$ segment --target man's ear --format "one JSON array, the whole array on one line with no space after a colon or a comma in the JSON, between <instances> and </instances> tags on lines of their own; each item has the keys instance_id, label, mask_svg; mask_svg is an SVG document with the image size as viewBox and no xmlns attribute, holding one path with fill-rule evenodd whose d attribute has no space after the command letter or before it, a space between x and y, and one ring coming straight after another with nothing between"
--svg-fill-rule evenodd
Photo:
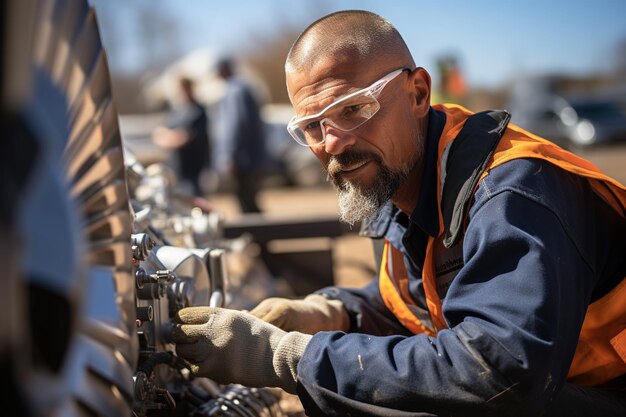
<instances>
[{"instance_id":1,"label":"man's ear","mask_svg":"<svg viewBox=\"0 0 626 417\"><path fill-rule=\"evenodd\" d=\"M428 72L424 68L418 67L409 74L409 80L410 85L414 111L416 116L421 119L427 115L430 108L431 84L431 78Z\"/></svg>"}]
</instances>

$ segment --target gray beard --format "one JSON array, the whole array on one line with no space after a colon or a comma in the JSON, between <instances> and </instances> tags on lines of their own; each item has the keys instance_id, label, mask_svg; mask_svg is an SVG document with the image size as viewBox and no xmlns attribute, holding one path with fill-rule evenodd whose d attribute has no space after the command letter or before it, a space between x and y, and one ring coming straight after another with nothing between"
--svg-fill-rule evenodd
<instances>
[{"instance_id":1,"label":"gray beard","mask_svg":"<svg viewBox=\"0 0 626 417\"><path fill-rule=\"evenodd\" d=\"M393 196L399 188L406 180L413 169L421 159L421 154L417 150L415 154L399 171L394 171L382 164L382 162L377 160L379 167L379 172L372 185L366 188L362 188L352 183L340 179L338 175L333 175L330 171L329 176L338 191L339 213L339 217L340 221L352 225L372 216L382 208ZM346 157L349 160L359 160L358 155Z\"/></svg>"}]
</instances>

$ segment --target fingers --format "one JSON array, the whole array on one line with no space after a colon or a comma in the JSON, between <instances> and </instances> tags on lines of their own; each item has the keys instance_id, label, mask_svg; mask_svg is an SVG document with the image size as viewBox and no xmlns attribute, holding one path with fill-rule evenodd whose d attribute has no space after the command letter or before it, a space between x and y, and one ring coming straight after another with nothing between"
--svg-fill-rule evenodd
<instances>
[{"instance_id":1,"label":"fingers","mask_svg":"<svg viewBox=\"0 0 626 417\"><path fill-rule=\"evenodd\" d=\"M194 343L199 340L202 336L206 334L206 329L201 325L195 325L175 324L171 329L170 338L171 342L176 343L181 343L185 344Z\"/></svg>"},{"instance_id":2,"label":"fingers","mask_svg":"<svg viewBox=\"0 0 626 417\"><path fill-rule=\"evenodd\" d=\"M253 309L249 313L257 317L262 318L278 303L283 300L279 298L269 298L262 301Z\"/></svg>"},{"instance_id":3,"label":"fingers","mask_svg":"<svg viewBox=\"0 0 626 417\"><path fill-rule=\"evenodd\" d=\"M270 311L262 317L259 317L264 321L277 327L284 328L290 321L290 313L286 308L281 307Z\"/></svg>"},{"instance_id":4,"label":"fingers","mask_svg":"<svg viewBox=\"0 0 626 417\"><path fill-rule=\"evenodd\" d=\"M266 322L280 327L288 321L288 318L291 311L291 303L289 300L278 298L270 298L262 302L254 309L249 313L261 319Z\"/></svg>"},{"instance_id":5,"label":"fingers","mask_svg":"<svg viewBox=\"0 0 626 417\"><path fill-rule=\"evenodd\" d=\"M206 346L204 346L200 343L193 343L189 344L176 344L176 352L178 356L188 361L193 365L199 365L206 357Z\"/></svg>"},{"instance_id":6,"label":"fingers","mask_svg":"<svg viewBox=\"0 0 626 417\"><path fill-rule=\"evenodd\" d=\"M175 318L175 322L183 324L203 324L208 322L211 315L215 313L216 309L209 307L190 307L179 310Z\"/></svg>"}]
</instances>

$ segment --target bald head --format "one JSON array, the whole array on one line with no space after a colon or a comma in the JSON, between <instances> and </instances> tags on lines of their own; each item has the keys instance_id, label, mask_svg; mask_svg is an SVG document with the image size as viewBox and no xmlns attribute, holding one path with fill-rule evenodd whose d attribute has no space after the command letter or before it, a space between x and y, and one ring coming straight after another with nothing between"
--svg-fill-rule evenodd
<instances>
[{"instance_id":1,"label":"bald head","mask_svg":"<svg viewBox=\"0 0 626 417\"><path fill-rule=\"evenodd\" d=\"M333 13L318 20L310 25L297 39L290 50L284 67L287 73L309 69L318 62L330 56L335 58L348 57L355 65L367 61L371 63L380 62L396 63L400 66L415 67L414 63L408 48L398 31L388 21L372 12L352 10Z\"/></svg>"}]
</instances>

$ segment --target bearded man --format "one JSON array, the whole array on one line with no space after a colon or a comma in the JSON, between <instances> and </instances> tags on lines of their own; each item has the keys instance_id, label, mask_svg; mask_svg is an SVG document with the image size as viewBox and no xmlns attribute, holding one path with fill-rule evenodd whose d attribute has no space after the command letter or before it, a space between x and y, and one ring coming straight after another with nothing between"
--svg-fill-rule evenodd
<instances>
[{"instance_id":1,"label":"bearded man","mask_svg":"<svg viewBox=\"0 0 626 417\"><path fill-rule=\"evenodd\" d=\"M309 147L326 169L339 194L341 218L348 223L363 222L365 233L379 243L380 274L364 289L326 288L301 300L267 299L249 313L199 307L180 311L174 335L178 354L191 362L196 373L227 383L280 387L299 396L308 415L357 416L526 416L535 415L626 416L626 257L626 188L586 161L512 124L506 111L471 112L456 105L430 105L431 80L427 70L416 66L402 37L390 23L371 12L347 11L328 15L309 26L294 43L286 60L287 88L296 114L287 128L297 143Z\"/></svg>"}]
</instances>

